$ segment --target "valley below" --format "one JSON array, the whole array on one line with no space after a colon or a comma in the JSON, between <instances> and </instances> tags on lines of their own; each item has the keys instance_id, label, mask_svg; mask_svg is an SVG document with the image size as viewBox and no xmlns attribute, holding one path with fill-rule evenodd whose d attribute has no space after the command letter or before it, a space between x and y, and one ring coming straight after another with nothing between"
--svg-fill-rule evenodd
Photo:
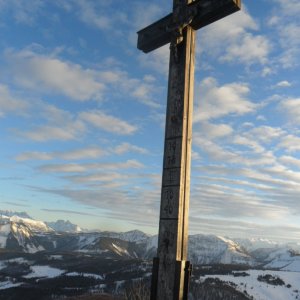
<instances>
[{"instance_id":1,"label":"valley below","mask_svg":"<svg viewBox=\"0 0 300 300\"><path fill-rule=\"evenodd\" d=\"M144 299L149 299L152 262L151 260L130 259L106 257L102 255L81 253L53 253L41 252L32 254L16 253L9 251L1 251L0 272L0 299L26 299L30 300L45 299L76 299L80 296L90 297L100 295L110 295L112 299L137 299L129 296L135 293L144 295ZM216 264L214 265L194 265L193 274L191 280L189 299L272 299L300 299L300 272L296 272L272 270L253 269L245 265L232 265Z\"/></svg>"}]
</instances>

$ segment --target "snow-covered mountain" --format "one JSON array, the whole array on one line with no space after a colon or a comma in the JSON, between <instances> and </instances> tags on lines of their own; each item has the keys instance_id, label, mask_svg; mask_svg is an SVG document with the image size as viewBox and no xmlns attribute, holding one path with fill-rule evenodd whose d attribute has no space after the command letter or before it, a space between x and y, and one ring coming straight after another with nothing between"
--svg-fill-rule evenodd
<instances>
[{"instance_id":1,"label":"snow-covered mountain","mask_svg":"<svg viewBox=\"0 0 300 300\"><path fill-rule=\"evenodd\" d=\"M257 238L252 238L244 239L240 238L236 238L232 240L234 241L249 252L250 252L254 251L258 249L269 248L277 248L282 246L284 245L277 242L267 239Z\"/></svg>"},{"instance_id":2,"label":"snow-covered mountain","mask_svg":"<svg viewBox=\"0 0 300 300\"><path fill-rule=\"evenodd\" d=\"M117 233L119 232L111 232L107 231L105 232L101 232L101 235L104 236L113 238L117 238L125 241L132 242L139 242L144 241L150 237L150 235L148 235L141 231L137 230L132 230L132 231Z\"/></svg>"},{"instance_id":3,"label":"snow-covered mountain","mask_svg":"<svg viewBox=\"0 0 300 300\"><path fill-rule=\"evenodd\" d=\"M54 230L58 232L69 232L76 233L84 231L77 225L72 223L68 220L66 221L62 220L58 220L55 222L46 222L47 225Z\"/></svg>"},{"instance_id":4,"label":"snow-covered mountain","mask_svg":"<svg viewBox=\"0 0 300 300\"><path fill-rule=\"evenodd\" d=\"M242 246L245 249L249 252L251 256L255 258L256 264L260 264L265 268L277 269L287 271L300 271L300 247L299 243L290 243L286 244L272 241L265 239L236 239L234 240Z\"/></svg>"},{"instance_id":5,"label":"snow-covered mountain","mask_svg":"<svg viewBox=\"0 0 300 300\"><path fill-rule=\"evenodd\" d=\"M35 221L31 219L14 216L10 217L1 215L0 220L0 248L10 249L11 250L32 253L45 250L40 244L35 235L39 232L53 232L44 222L39 221Z\"/></svg>"},{"instance_id":6,"label":"snow-covered mountain","mask_svg":"<svg viewBox=\"0 0 300 300\"><path fill-rule=\"evenodd\" d=\"M45 222L41 221L39 221L27 218L22 218L17 216L13 216L9 218L11 223L20 224L25 224L23 225L27 227L33 232L41 232L45 233L49 232L53 232L53 228L52 230Z\"/></svg>"},{"instance_id":7,"label":"snow-covered mountain","mask_svg":"<svg viewBox=\"0 0 300 300\"><path fill-rule=\"evenodd\" d=\"M210 264L214 263L229 264L242 264L251 266L255 264L255 259L246 251L240 245L229 239L222 237L211 235L206 235L200 234L198 235L194 235L189 237L188 251L189 255L189 259L195 263L200 264Z\"/></svg>"},{"instance_id":8,"label":"snow-covered mountain","mask_svg":"<svg viewBox=\"0 0 300 300\"><path fill-rule=\"evenodd\" d=\"M60 251L76 251L96 253L109 257L140 258L149 259L156 256L157 246L157 236L150 236L138 230L120 233L112 232L82 232L80 227L68 221L59 221L47 224L44 222L18 216L7 216L3 214L0 217L0 248L10 249L16 251L27 252L47 251L51 252ZM196 264L234 264L263 267L282 270L300 271L300 243L286 244L282 244L268 240L262 239L232 239L218 236L198 234L189 236L188 253L189 260Z\"/></svg>"}]
</instances>

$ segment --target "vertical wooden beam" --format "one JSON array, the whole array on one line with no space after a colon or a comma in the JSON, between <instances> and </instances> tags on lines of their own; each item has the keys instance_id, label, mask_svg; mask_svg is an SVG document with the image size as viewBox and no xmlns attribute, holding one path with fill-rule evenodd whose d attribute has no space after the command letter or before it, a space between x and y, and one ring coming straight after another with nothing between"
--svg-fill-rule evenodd
<instances>
[{"instance_id":1,"label":"vertical wooden beam","mask_svg":"<svg viewBox=\"0 0 300 300\"><path fill-rule=\"evenodd\" d=\"M194 84L194 67L195 31L189 26L183 30L184 41L176 47L171 47L170 54L169 77L165 136L163 168L159 232L158 247L158 255L159 261L157 291L157 300L178 300L183 298L184 272L185 263L187 256L188 223L189 207L190 181L191 148L192 132L193 94ZM185 2L190 3L190 0L174 0L174 9L176 9L177 5Z\"/></svg>"}]
</instances>

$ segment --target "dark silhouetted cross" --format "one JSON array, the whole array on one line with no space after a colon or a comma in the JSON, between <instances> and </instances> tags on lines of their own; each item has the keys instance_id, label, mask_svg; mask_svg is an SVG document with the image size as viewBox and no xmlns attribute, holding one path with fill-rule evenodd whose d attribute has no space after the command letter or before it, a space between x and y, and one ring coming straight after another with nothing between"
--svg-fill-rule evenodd
<instances>
[{"instance_id":1,"label":"dark silhouetted cross","mask_svg":"<svg viewBox=\"0 0 300 300\"><path fill-rule=\"evenodd\" d=\"M173 0L173 12L167 16L138 32L138 49L147 53L164 45L170 43L170 54L169 77L164 152L159 232L157 256L154 260L151 291L151 299L164 300L178 300L187 299L189 277L191 270L190 265L187 261L188 222L189 206L190 178L192 128L193 97L194 81L195 39L195 31L201 28L239 10L241 6L241 0Z\"/></svg>"}]
</instances>

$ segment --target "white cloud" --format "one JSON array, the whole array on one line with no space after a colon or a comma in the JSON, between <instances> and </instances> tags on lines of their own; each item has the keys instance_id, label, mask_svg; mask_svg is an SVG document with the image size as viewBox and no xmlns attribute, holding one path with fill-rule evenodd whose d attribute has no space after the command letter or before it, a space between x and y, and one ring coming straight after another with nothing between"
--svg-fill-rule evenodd
<instances>
[{"instance_id":1,"label":"white cloud","mask_svg":"<svg viewBox=\"0 0 300 300\"><path fill-rule=\"evenodd\" d=\"M289 99L281 101L279 105L279 110L281 111L283 110L287 115L289 120L297 124L300 124L300 98L295 98L297 99Z\"/></svg>"},{"instance_id":2,"label":"white cloud","mask_svg":"<svg viewBox=\"0 0 300 300\"><path fill-rule=\"evenodd\" d=\"M280 162L282 162L282 163L287 165L293 168L296 167L299 169L300 169L300 160L294 157L290 156L288 156L284 155L279 158Z\"/></svg>"},{"instance_id":3,"label":"white cloud","mask_svg":"<svg viewBox=\"0 0 300 300\"><path fill-rule=\"evenodd\" d=\"M43 94L62 95L68 98L76 101L101 100L114 96L123 99L127 94L127 101L134 100L156 109L161 107L157 96L161 91L161 86L156 82L149 80L149 77L141 78L135 78L130 76L125 70L123 65L107 64L107 61L101 62L93 68L86 68L77 63L65 60L58 57L66 49L62 47L54 49L51 54L45 54L46 51L41 45L33 44L28 47L18 52L13 50L6 50L6 58L9 68L16 83L21 86L27 88L37 91Z\"/></svg>"},{"instance_id":4,"label":"white cloud","mask_svg":"<svg viewBox=\"0 0 300 300\"><path fill-rule=\"evenodd\" d=\"M268 57L271 47L270 43L267 37L260 35L254 35L248 31L258 30L259 26L255 21L244 8L243 11L234 14L210 25L204 29L200 39L200 46L203 50L211 55L218 57L219 60L237 63L237 62L249 65L257 63L264 64L268 63Z\"/></svg>"},{"instance_id":5,"label":"white cloud","mask_svg":"<svg viewBox=\"0 0 300 300\"><path fill-rule=\"evenodd\" d=\"M193 210L195 216L197 212L208 215L236 218L236 216L240 217L255 218L267 218L270 220L282 219L288 215L288 208L285 207L277 203L268 202L256 192L248 188L249 187L236 184L234 185L219 183L217 178L214 182L201 182L196 189L194 193L194 197L199 197L201 200L198 205L194 205Z\"/></svg>"},{"instance_id":6,"label":"white cloud","mask_svg":"<svg viewBox=\"0 0 300 300\"><path fill-rule=\"evenodd\" d=\"M18 155L15 159L18 161L36 160L51 160L53 159L53 155L49 153L43 152L38 152L35 151L31 152L26 152Z\"/></svg>"},{"instance_id":7,"label":"white cloud","mask_svg":"<svg viewBox=\"0 0 300 300\"><path fill-rule=\"evenodd\" d=\"M285 134L285 131L283 129L275 127L265 126L259 126L261 127L256 127L247 132L246 135L252 138L260 141L265 144L269 143L281 137Z\"/></svg>"},{"instance_id":8,"label":"white cloud","mask_svg":"<svg viewBox=\"0 0 300 300\"><path fill-rule=\"evenodd\" d=\"M244 115L255 111L256 105L247 99L247 95L248 95L250 91L249 87L245 84L241 83L236 83L226 84L222 86L218 86L217 81L213 78L210 77L203 80L200 86L201 93L198 93L202 96L200 100L196 101L196 105L194 115L194 122L205 121L203 120L217 119L229 115Z\"/></svg>"},{"instance_id":9,"label":"white cloud","mask_svg":"<svg viewBox=\"0 0 300 300\"><path fill-rule=\"evenodd\" d=\"M242 35L248 30L258 30L258 25L255 21L245 10L239 12L225 18L206 27L202 30L200 42L205 40L205 43L201 43L199 44L208 48L206 49L213 49L217 50L219 45L230 42L230 43L234 43Z\"/></svg>"},{"instance_id":10,"label":"white cloud","mask_svg":"<svg viewBox=\"0 0 300 300\"><path fill-rule=\"evenodd\" d=\"M82 173L87 172L98 171L98 173L93 175L102 174L104 177L107 172L111 170L132 169L139 169L145 166L137 160L128 160L124 162L108 163L79 163L57 164L49 164L38 167L39 170L43 172L58 173ZM81 177L86 175L80 175Z\"/></svg>"},{"instance_id":11,"label":"white cloud","mask_svg":"<svg viewBox=\"0 0 300 300\"><path fill-rule=\"evenodd\" d=\"M265 77L274 73L274 69L270 67L264 67L261 73L261 76L264 77Z\"/></svg>"},{"instance_id":12,"label":"white cloud","mask_svg":"<svg viewBox=\"0 0 300 300\"><path fill-rule=\"evenodd\" d=\"M255 141L237 136L234 138L228 140L232 143L228 143L223 142L219 144L213 141L208 138L203 138L200 133L194 135L193 141L195 146L208 156L211 160L217 163L224 163L241 166L246 166L250 167L271 165L275 163L276 159L271 151L267 151L260 145ZM250 149L247 151L241 151L240 145L246 146Z\"/></svg>"},{"instance_id":13,"label":"white cloud","mask_svg":"<svg viewBox=\"0 0 300 300\"><path fill-rule=\"evenodd\" d=\"M29 129L19 130L21 129L12 129L19 136L32 140L40 142L44 142L52 140L70 141L71 140L82 140L87 133L88 125L101 129L107 132L114 133L120 135L130 135L136 132L138 128L134 125L132 125L126 121L108 114L100 110L86 111L79 112L75 114L52 105L46 104L40 101L41 102L35 102L36 105L32 105L33 114L40 118L36 120L36 125L32 125ZM80 153L73 153L73 157L82 155ZM94 148L89 154L90 155L95 154Z\"/></svg>"},{"instance_id":14,"label":"white cloud","mask_svg":"<svg viewBox=\"0 0 300 300\"><path fill-rule=\"evenodd\" d=\"M135 28L137 28L141 29L147 26L148 26L159 19L162 15L162 7L163 6L152 3L147 3L147 9L145 9L145 4L143 3L136 3L135 7L134 8L134 17L133 21Z\"/></svg>"},{"instance_id":15,"label":"white cloud","mask_svg":"<svg viewBox=\"0 0 300 300\"><path fill-rule=\"evenodd\" d=\"M285 149L285 151L290 152L295 152L300 151L300 139L298 136L290 135L285 135L287 136L283 137L278 145L278 147Z\"/></svg>"},{"instance_id":16,"label":"white cloud","mask_svg":"<svg viewBox=\"0 0 300 300\"><path fill-rule=\"evenodd\" d=\"M275 47L280 49L278 60L281 67L286 68L294 68L299 65L298 57L300 53L300 41L299 43L300 25L299 18L300 8L299 1L297 0L286 1L282 0L274 0L279 4L274 10L269 22L269 26L273 29L275 28L277 32L277 37L276 35L274 39L279 46Z\"/></svg>"},{"instance_id":17,"label":"white cloud","mask_svg":"<svg viewBox=\"0 0 300 300\"><path fill-rule=\"evenodd\" d=\"M155 108L159 108L160 106L161 105L154 101L153 102L153 97L152 99L151 95L155 89L154 85L141 82L139 83L137 83L136 86L133 87L131 92L132 96L136 98L139 101L150 107Z\"/></svg>"},{"instance_id":18,"label":"white cloud","mask_svg":"<svg viewBox=\"0 0 300 300\"><path fill-rule=\"evenodd\" d=\"M193 141L194 145L198 146L201 150L208 154L210 158L216 161L225 161L229 163L235 162L239 160L239 156L235 153L231 151L229 151L223 147L219 146L218 144L213 142L208 139L202 137L201 134L194 134Z\"/></svg>"},{"instance_id":19,"label":"white cloud","mask_svg":"<svg viewBox=\"0 0 300 300\"><path fill-rule=\"evenodd\" d=\"M215 139L225 137L232 134L233 132L233 128L230 126L226 124L215 124L207 122L203 122L199 125L202 135L204 135L210 139Z\"/></svg>"},{"instance_id":20,"label":"white cloud","mask_svg":"<svg viewBox=\"0 0 300 300\"><path fill-rule=\"evenodd\" d=\"M32 130L23 132L16 130L17 134L27 139L33 140L39 142L44 142L52 140L70 141L71 140L79 139L85 131L86 129L85 125L79 121L74 121L76 122L66 123L61 126L49 126L51 125L40 126Z\"/></svg>"},{"instance_id":21,"label":"white cloud","mask_svg":"<svg viewBox=\"0 0 300 300\"><path fill-rule=\"evenodd\" d=\"M247 138L246 137L237 135L237 136L234 137L233 142L235 144L248 147L252 149L255 153L261 153L265 151L265 148L260 145L259 143L254 140Z\"/></svg>"},{"instance_id":22,"label":"white cloud","mask_svg":"<svg viewBox=\"0 0 300 300\"><path fill-rule=\"evenodd\" d=\"M257 121L266 121L267 120L265 116L261 115L258 115L256 118Z\"/></svg>"},{"instance_id":23,"label":"white cloud","mask_svg":"<svg viewBox=\"0 0 300 300\"><path fill-rule=\"evenodd\" d=\"M95 159L103 156L107 154L107 152L103 150L98 147L86 147L88 148L77 149L65 152L35 152L37 151L30 152L26 152L19 154L16 158L17 161L38 160L51 160L55 159L70 160L91 159Z\"/></svg>"},{"instance_id":24,"label":"white cloud","mask_svg":"<svg viewBox=\"0 0 300 300\"><path fill-rule=\"evenodd\" d=\"M270 50L270 44L267 38L262 36L255 36L248 34L243 36L242 40L237 44L229 46L226 52L220 59L226 61L232 62L239 61L248 65L255 63L266 64L268 61L268 57Z\"/></svg>"},{"instance_id":25,"label":"white cloud","mask_svg":"<svg viewBox=\"0 0 300 300\"><path fill-rule=\"evenodd\" d=\"M299 16L300 12L300 4L298 0L292 0L288 1L282 0L274 0L279 3L281 7L280 7L282 14L286 15L287 16Z\"/></svg>"},{"instance_id":26,"label":"white cloud","mask_svg":"<svg viewBox=\"0 0 300 300\"><path fill-rule=\"evenodd\" d=\"M119 181L123 181L124 186L132 176L131 176L127 174L122 174L118 172L106 172L104 173L93 174L81 175L67 176L65 178L76 184L80 183L81 184L98 183L102 182L103 183L109 183Z\"/></svg>"},{"instance_id":27,"label":"white cloud","mask_svg":"<svg viewBox=\"0 0 300 300\"><path fill-rule=\"evenodd\" d=\"M128 135L132 134L137 131L137 127L128 123L128 122L107 114L99 110L93 110L95 111L83 112L78 115L80 119L96 127L108 132L115 133L121 135Z\"/></svg>"},{"instance_id":28,"label":"white cloud","mask_svg":"<svg viewBox=\"0 0 300 300\"><path fill-rule=\"evenodd\" d=\"M103 10L97 9L95 6L95 2L89 2L80 0L76 2L78 5L78 11L80 19L84 22L97 28L105 30L110 29L113 23L113 17L112 19L110 15L105 14Z\"/></svg>"},{"instance_id":29,"label":"white cloud","mask_svg":"<svg viewBox=\"0 0 300 300\"><path fill-rule=\"evenodd\" d=\"M159 191L154 192L144 191L137 189L132 189L133 194L129 194L120 188L114 188L113 190L109 187L105 188L105 183L101 185L101 189L35 189L41 192L62 196L67 198L75 202L95 208L100 208L101 210L105 210L105 217L113 219L126 221L126 224L130 223L136 226L145 226L145 224L152 226L156 223L158 217L159 205ZM143 199L143 201L136 201L136 199ZM124 178L122 178L123 182Z\"/></svg>"},{"instance_id":30,"label":"white cloud","mask_svg":"<svg viewBox=\"0 0 300 300\"><path fill-rule=\"evenodd\" d=\"M28 129L27 127L20 129L12 129L16 134L24 138L39 142L44 142L52 140L59 140L63 141L78 140L84 136L87 128L85 123L70 112L59 108L55 106L47 104L41 101L34 101L31 105L31 115L33 116L31 124Z\"/></svg>"},{"instance_id":31,"label":"white cloud","mask_svg":"<svg viewBox=\"0 0 300 300\"><path fill-rule=\"evenodd\" d=\"M103 156L107 153L106 152L98 147L89 147L87 148L79 149L67 152L59 153L58 152L58 157L62 159L70 160L89 159L95 159Z\"/></svg>"},{"instance_id":32,"label":"white cloud","mask_svg":"<svg viewBox=\"0 0 300 300\"><path fill-rule=\"evenodd\" d=\"M141 154L147 154L148 152L148 150L144 148L133 145L129 143L123 143L114 148L113 151L113 152L119 155L129 152L133 152Z\"/></svg>"},{"instance_id":33,"label":"white cloud","mask_svg":"<svg viewBox=\"0 0 300 300\"><path fill-rule=\"evenodd\" d=\"M208 213L213 215L217 213L222 217L222 208L227 211L226 217L234 217L233 210L240 218L244 213L237 210L245 204L244 210L247 210L248 217L257 215L258 218L268 218L269 220L280 219L284 222L286 217L291 213L296 214L300 214L300 206L298 201L300 190L299 186L300 180L299 161L293 157L287 156L282 157L279 161L288 165L287 167L279 163L274 156L272 162L268 165L263 164L249 165L247 155L243 155L243 160L240 160L238 165L232 165L225 157L221 162L216 161L216 165L199 165L199 175L195 195L199 195L204 202L199 209L204 211L207 205ZM298 172L294 171L289 167L298 164ZM226 203L226 207L223 208L222 203ZM240 204L234 204L235 202Z\"/></svg>"},{"instance_id":34,"label":"white cloud","mask_svg":"<svg viewBox=\"0 0 300 300\"><path fill-rule=\"evenodd\" d=\"M169 56L170 54L169 45L160 48L147 54L141 53L139 54L138 58L140 63L142 67L146 67L152 70L162 74L166 76L167 78L169 67Z\"/></svg>"},{"instance_id":35,"label":"white cloud","mask_svg":"<svg viewBox=\"0 0 300 300\"><path fill-rule=\"evenodd\" d=\"M277 87L291 87L292 85L289 81L285 80L283 81L281 81L276 84Z\"/></svg>"},{"instance_id":36,"label":"white cloud","mask_svg":"<svg viewBox=\"0 0 300 300\"><path fill-rule=\"evenodd\" d=\"M98 147L94 146L67 151L61 152L39 152L35 151L29 152L25 152L18 155L14 158L18 161L39 160L52 160L56 159L67 160L84 160L97 159L108 155L113 153L120 155L130 152L130 153L147 154L148 150L144 148L133 145L129 143L123 143L109 150L104 150Z\"/></svg>"},{"instance_id":37,"label":"white cloud","mask_svg":"<svg viewBox=\"0 0 300 300\"><path fill-rule=\"evenodd\" d=\"M106 97L108 97L113 93L122 98L126 94L128 98L132 98L152 108L158 108L161 106L156 99L155 95L159 92L161 88L155 80L154 76L149 80L150 77L145 76L144 78L134 78L129 76L128 73L120 69L113 67L107 66L107 70L106 68L98 72L98 76L100 81L105 84L106 88Z\"/></svg>"},{"instance_id":38,"label":"white cloud","mask_svg":"<svg viewBox=\"0 0 300 300\"><path fill-rule=\"evenodd\" d=\"M217 235L224 235L224 228L226 228L226 235L230 237L235 237L240 238L241 236L257 238L264 238L273 240L286 241L284 242L293 240L298 241L300 237L299 232L300 232L300 228L296 226L284 226L281 224L272 224L266 225L260 222L249 222L233 220L232 218L218 218L214 217L208 218L202 218L198 216L190 216L190 228L191 232L195 233L199 233L200 227L203 233L211 232ZM287 232L289 233L287 236Z\"/></svg>"},{"instance_id":39,"label":"white cloud","mask_svg":"<svg viewBox=\"0 0 300 300\"><path fill-rule=\"evenodd\" d=\"M42 91L46 90L55 94L62 94L75 100L80 101L85 101L91 99L100 99L105 86L97 78L97 73L95 70L87 69L83 69L80 65L65 61L63 61L55 57L42 55L36 53L30 50L24 50L18 53L11 51L7 52L6 56L14 73L15 80L20 84L28 88L38 89Z\"/></svg>"},{"instance_id":40,"label":"white cloud","mask_svg":"<svg viewBox=\"0 0 300 300\"><path fill-rule=\"evenodd\" d=\"M284 50L280 58L280 61L283 66L283 67L287 68L294 67L299 64L298 60L298 56L300 53L300 43L299 39L300 31L300 24L290 23L286 24L280 24L280 27L278 28L280 37L280 42L281 46Z\"/></svg>"},{"instance_id":41,"label":"white cloud","mask_svg":"<svg viewBox=\"0 0 300 300\"><path fill-rule=\"evenodd\" d=\"M29 107L28 103L23 100L17 98L12 95L8 87L2 84L0 84L0 117L5 115L6 113L10 113L23 114L25 110Z\"/></svg>"},{"instance_id":42,"label":"white cloud","mask_svg":"<svg viewBox=\"0 0 300 300\"><path fill-rule=\"evenodd\" d=\"M35 19L39 12L43 7L44 5L44 1L40 0L32 0L30 1L30 5L28 5L28 1L24 0L11 0L9 1L0 1L0 6L2 11L7 11L11 12L16 22L19 23L27 25L33 25L35 21Z\"/></svg>"}]
</instances>

